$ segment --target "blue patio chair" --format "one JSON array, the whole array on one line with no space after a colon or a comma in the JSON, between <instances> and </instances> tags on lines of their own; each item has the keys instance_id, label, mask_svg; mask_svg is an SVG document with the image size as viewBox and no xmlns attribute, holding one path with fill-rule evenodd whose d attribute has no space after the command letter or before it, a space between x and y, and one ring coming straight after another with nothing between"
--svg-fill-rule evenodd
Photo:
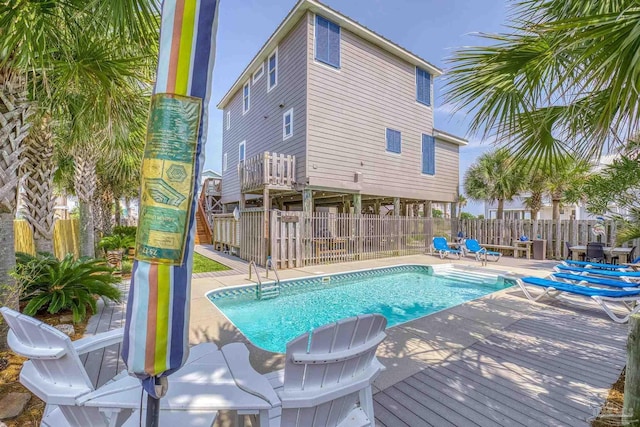
<instances>
[{"instance_id":1,"label":"blue patio chair","mask_svg":"<svg viewBox=\"0 0 640 427\"><path fill-rule=\"evenodd\" d=\"M500 252L490 251L485 248L480 246L479 242L475 239L465 239L465 252L475 255L476 260L481 260L482 255L485 255L488 261L493 261L497 262L502 255Z\"/></svg>"},{"instance_id":2,"label":"blue patio chair","mask_svg":"<svg viewBox=\"0 0 640 427\"><path fill-rule=\"evenodd\" d=\"M454 255L459 259L460 257L460 250L449 247L446 238L442 237L433 237L433 247L437 254L439 254L441 259L445 259L445 256Z\"/></svg>"},{"instance_id":3,"label":"blue patio chair","mask_svg":"<svg viewBox=\"0 0 640 427\"><path fill-rule=\"evenodd\" d=\"M627 322L630 316L640 311L640 304L636 304L640 301L640 289L630 290L618 290L589 287L577 285L536 277L515 278L516 282L528 299L535 302L546 296L554 298L564 293L588 297L595 301L605 312L609 317L617 323L623 323ZM621 306L630 312L625 316L620 316L614 313L607 304L616 302L622 303ZM526 287L528 285L543 288L543 292L537 296L533 296Z\"/></svg>"},{"instance_id":4,"label":"blue patio chair","mask_svg":"<svg viewBox=\"0 0 640 427\"><path fill-rule=\"evenodd\" d=\"M594 285L625 289L626 288L635 288L640 287L640 282L632 282L611 278L565 273L554 273L548 277L552 280L561 279L566 282L586 286Z\"/></svg>"},{"instance_id":5,"label":"blue patio chair","mask_svg":"<svg viewBox=\"0 0 640 427\"><path fill-rule=\"evenodd\" d=\"M621 271L605 270L590 268L582 268L563 264L559 264L554 267L554 272L563 272L573 274L608 277L609 278L616 278L624 281L635 282L640 281L640 271Z\"/></svg>"},{"instance_id":6,"label":"blue patio chair","mask_svg":"<svg viewBox=\"0 0 640 427\"><path fill-rule=\"evenodd\" d=\"M571 266L586 268L590 268L606 270L616 270L625 271L629 270L625 266L617 264L600 263L585 261L579 261L568 259L561 262L566 265Z\"/></svg>"}]
</instances>

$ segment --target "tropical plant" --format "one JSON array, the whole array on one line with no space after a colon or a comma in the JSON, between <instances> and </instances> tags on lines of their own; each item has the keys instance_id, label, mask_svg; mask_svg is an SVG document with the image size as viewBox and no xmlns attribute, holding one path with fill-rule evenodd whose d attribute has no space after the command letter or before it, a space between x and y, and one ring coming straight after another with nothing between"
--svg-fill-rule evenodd
<instances>
[{"instance_id":1,"label":"tropical plant","mask_svg":"<svg viewBox=\"0 0 640 427\"><path fill-rule=\"evenodd\" d=\"M618 221L619 225L617 236L618 242L622 243L632 239L640 238L640 140L636 139L629 142L625 150L609 165L603 168L599 173L590 175L584 182L582 186L575 188L569 196L574 200L584 202L588 211L594 214L605 216Z\"/></svg>"},{"instance_id":2,"label":"tropical plant","mask_svg":"<svg viewBox=\"0 0 640 427\"><path fill-rule=\"evenodd\" d=\"M444 216L443 211L438 209L433 208L432 211L432 218L443 218Z\"/></svg>"},{"instance_id":3,"label":"tropical plant","mask_svg":"<svg viewBox=\"0 0 640 427\"><path fill-rule=\"evenodd\" d=\"M19 178L18 171L23 160L21 154L24 149L22 142L28 134L29 128L28 119L32 111L26 95L24 77L10 68L4 67L0 64L0 154L0 209L0 242L9 242L0 246L0 305L18 309L17 294L12 288L15 284L9 273L15 268L14 246L14 224ZM6 339L8 328L4 321L0 319L0 350L6 348ZM3 33L0 28L0 39Z\"/></svg>"},{"instance_id":4,"label":"tropical plant","mask_svg":"<svg viewBox=\"0 0 640 427\"><path fill-rule=\"evenodd\" d=\"M466 220L474 219L478 218L474 215L468 212L461 212L460 215L460 219L462 220Z\"/></svg>"},{"instance_id":5,"label":"tropical plant","mask_svg":"<svg viewBox=\"0 0 640 427\"><path fill-rule=\"evenodd\" d=\"M511 201L524 187L526 180L526 174L510 154L507 149L502 148L481 155L476 162L466 172L464 178L464 190L468 197L473 200L493 202L498 201L497 215L497 219L503 219L504 201Z\"/></svg>"},{"instance_id":6,"label":"tropical plant","mask_svg":"<svg viewBox=\"0 0 640 427\"><path fill-rule=\"evenodd\" d=\"M34 256L22 254L17 258L18 262L14 274L19 286L22 290L21 298L26 304L24 314L34 315L41 310L47 310L51 315L67 309L72 310L74 322L79 322L86 318L88 306L92 313L97 312L96 296L118 302L121 297L121 292L115 285L120 280L112 274L113 270L104 264L102 260L83 258L74 261L72 254L68 254L61 261L47 254Z\"/></svg>"},{"instance_id":7,"label":"tropical plant","mask_svg":"<svg viewBox=\"0 0 640 427\"><path fill-rule=\"evenodd\" d=\"M567 156L558 163L549 173L546 180L545 188L552 202L552 216L553 220L560 220L560 207L563 201L571 201L568 195L576 189L582 186L591 168L590 164L585 161L577 160L569 156Z\"/></svg>"},{"instance_id":8,"label":"tropical plant","mask_svg":"<svg viewBox=\"0 0 640 427\"><path fill-rule=\"evenodd\" d=\"M116 226L112 229L114 234L119 234L129 236L135 239L136 237L137 231L137 227L133 226Z\"/></svg>"},{"instance_id":9,"label":"tropical plant","mask_svg":"<svg viewBox=\"0 0 640 427\"><path fill-rule=\"evenodd\" d=\"M53 117L56 126L73 128L70 134L80 139L101 142L110 141L121 128L122 117L131 122L131 116L123 113L132 93L142 94L144 83L150 83L150 64L154 61L158 34L158 3L151 0L119 0L108 2L97 0L82 0L54 1L45 2L25 1L0 3L0 70L8 70L21 77L21 90L26 92L27 84L31 103L46 120ZM33 126L40 132L27 140L34 149L25 152L29 165L25 197L29 208L26 218L31 224L38 242L51 245L51 223L40 219L51 217L52 198L51 181L54 168L50 162L53 145L53 134L48 126ZM91 155L83 161L91 165ZM44 161L39 161L44 154Z\"/></svg>"},{"instance_id":10,"label":"tropical plant","mask_svg":"<svg viewBox=\"0 0 640 427\"><path fill-rule=\"evenodd\" d=\"M636 58L640 47L640 7L636 0L524 0L516 3L507 28L512 30L506 34L482 34L484 46L459 48L449 60L446 102L471 113L471 132L495 136L498 142L503 142L520 158L543 164L552 164L567 154L586 159L598 157L605 146L619 147L638 129L640 118L638 107L640 103L640 63Z\"/></svg>"},{"instance_id":11,"label":"tropical plant","mask_svg":"<svg viewBox=\"0 0 640 427\"><path fill-rule=\"evenodd\" d=\"M102 238L99 243L99 247L106 251L111 251L122 250L126 249L135 245L135 238L128 235L120 234L113 234Z\"/></svg>"}]
</instances>

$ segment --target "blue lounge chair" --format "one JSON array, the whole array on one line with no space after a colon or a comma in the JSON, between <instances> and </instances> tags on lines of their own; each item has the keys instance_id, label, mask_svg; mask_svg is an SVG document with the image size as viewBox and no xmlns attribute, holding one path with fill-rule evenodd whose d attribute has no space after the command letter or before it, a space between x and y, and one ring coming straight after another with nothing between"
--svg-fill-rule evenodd
<instances>
[{"instance_id":1,"label":"blue lounge chair","mask_svg":"<svg viewBox=\"0 0 640 427\"><path fill-rule=\"evenodd\" d=\"M566 282L587 286L592 285L598 285L616 288L629 289L640 287L640 282L636 283L608 278L585 275L578 275L567 273L554 273L548 277L552 280L561 279Z\"/></svg>"},{"instance_id":2,"label":"blue lounge chair","mask_svg":"<svg viewBox=\"0 0 640 427\"><path fill-rule=\"evenodd\" d=\"M584 268L592 268L606 270L616 270L625 271L629 270L625 266L617 264L612 264L591 262L585 261L567 260L563 260L562 263L566 265Z\"/></svg>"},{"instance_id":3,"label":"blue lounge chair","mask_svg":"<svg viewBox=\"0 0 640 427\"><path fill-rule=\"evenodd\" d=\"M563 264L559 264L554 267L555 272L564 272L572 274L587 275L594 275L611 278L616 278L625 281L640 281L640 271L619 271L603 270L591 268L585 268L570 266Z\"/></svg>"},{"instance_id":4,"label":"blue lounge chair","mask_svg":"<svg viewBox=\"0 0 640 427\"><path fill-rule=\"evenodd\" d=\"M627 322L630 316L640 311L640 289L634 290L616 290L588 287L561 282L535 277L526 277L515 279L518 285L528 299L535 302L546 296L554 298L563 293L583 296L588 297L598 303L608 316L617 323L623 323ZM615 314L607 304L611 302L619 302L630 312L625 316L621 316ZM526 287L528 285L542 288L545 290L535 298Z\"/></svg>"},{"instance_id":5,"label":"blue lounge chair","mask_svg":"<svg viewBox=\"0 0 640 427\"><path fill-rule=\"evenodd\" d=\"M439 254L441 259L444 259L445 256L451 255L455 255L459 260L460 256L460 250L449 247L446 238L442 237L433 237L433 247L435 251Z\"/></svg>"},{"instance_id":6,"label":"blue lounge chair","mask_svg":"<svg viewBox=\"0 0 640 427\"><path fill-rule=\"evenodd\" d=\"M486 255L486 259L489 261L493 261L497 262L502 255L500 252L490 251L480 245L476 239L465 239L465 253L475 254L476 260L480 260L483 255Z\"/></svg>"}]
</instances>

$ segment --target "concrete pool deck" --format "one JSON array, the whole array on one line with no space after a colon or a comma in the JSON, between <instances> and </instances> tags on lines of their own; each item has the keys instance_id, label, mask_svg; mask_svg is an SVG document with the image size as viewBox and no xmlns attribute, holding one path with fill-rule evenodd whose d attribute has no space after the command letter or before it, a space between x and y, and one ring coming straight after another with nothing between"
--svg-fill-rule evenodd
<instances>
[{"instance_id":1,"label":"concrete pool deck","mask_svg":"<svg viewBox=\"0 0 640 427\"><path fill-rule=\"evenodd\" d=\"M466 425L588 425L587 420L603 402L610 387L617 379L626 361L625 344L627 327L611 322L598 307L587 300L573 299L571 304L558 301L528 302L517 288L510 288L388 329L386 338L376 354L387 368L374 383L376 424L381 426ZM249 346L253 368L263 374L283 367L283 355L262 350L252 345L232 323L204 296L213 289L250 283L247 272L220 277L194 277L192 284L190 343L214 342L220 346L230 342L244 342ZM556 262L506 258L484 267L472 259L453 260L427 255L410 256L316 266L279 271L281 279L286 279L402 264L461 264L480 271L487 269L526 275L545 276ZM224 416L218 425L231 425Z\"/></svg>"}]
</instances>

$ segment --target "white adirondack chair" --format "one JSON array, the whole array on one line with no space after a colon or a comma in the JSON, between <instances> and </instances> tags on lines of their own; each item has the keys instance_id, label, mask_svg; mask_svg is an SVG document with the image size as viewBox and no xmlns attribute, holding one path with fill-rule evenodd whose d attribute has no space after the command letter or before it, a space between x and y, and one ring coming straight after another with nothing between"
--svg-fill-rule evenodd
<instances>
[{"instance_id":1,"label":"white adirondack chair","mask_svg":"<svg viewBox=\"0 0 640 427\"><path fill-rule=\"evenodd\" d=\"M56 329L40 321L2 306L0 312L10 328L7 338L9 345L14 352L30 359L24 363L20 376L20 382L27 388L46 403L45 413L41 425L48 427L113 427L120 426L130 418L126 425L134 425L132 420L138 418L138 412L130 409L115 410L106 414L95 408L79 405L77 400L95 390L81 361L79 355L122 342L123 330L119 329L72 342L68 336ZM183 411L161 411L161 426L175 427L178 423L181 427L192 426L211 426L216 418L217 413L200 413L194 414ZM126 377L125 371L115 377L114 380Z\"/></svg>"},{"instance_id":2,"label":"white adirondack chair","mask_svg":"<svg viewBox=\"0 0 640 427\"><path fill-rule=\"evenodd\" d=\"M343 320L319 328L298 337L287 344L285 367L282 371L257 377L248 368L248 351L243 344L235 343L224 346L222 351L233 376L239 386L259 395L276 406L275 400L279 398L281 405L268 413L268 425L275 426L325 427L374 426L372 383L384 368L375 356L376 349L385 337L386 318L380 315L364 315ZM267 425L265 414L260 414L260 427Z\"/></svg>"}]
</instances>

